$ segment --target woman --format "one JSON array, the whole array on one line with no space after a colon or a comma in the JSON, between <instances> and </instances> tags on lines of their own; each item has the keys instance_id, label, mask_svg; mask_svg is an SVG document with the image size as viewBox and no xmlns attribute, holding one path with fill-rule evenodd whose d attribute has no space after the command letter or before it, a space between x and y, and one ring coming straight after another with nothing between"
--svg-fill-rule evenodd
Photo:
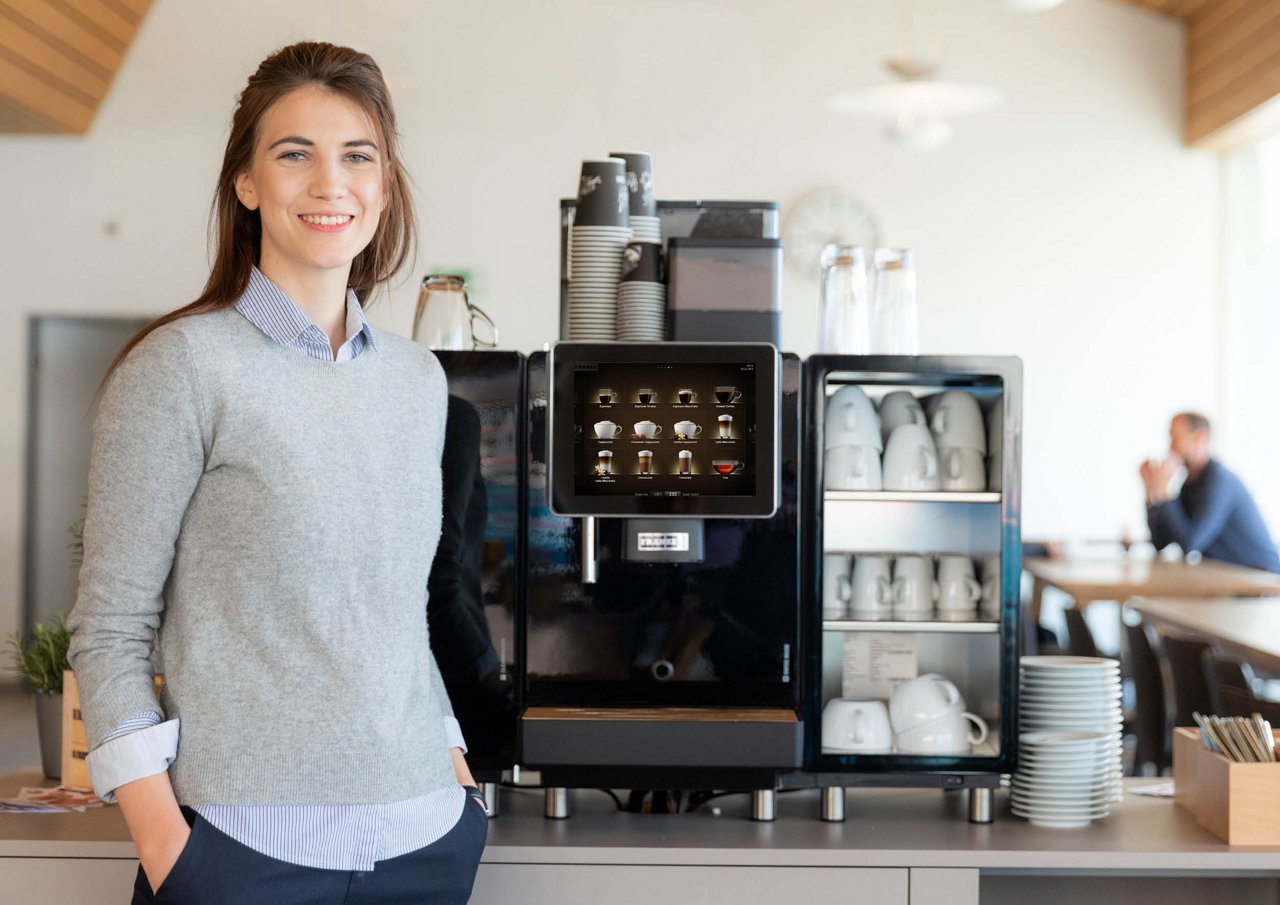
<instances>
[{"instance_id":1,"label":"woman","mask_svg":"<svg viewBox=\"0 0 1280 905\"><path fill-rule=\"evenodd\" d=\"M89 767L99 796L118 799L141 859L133 901L194 903L465 902L469 895L488 825L427 637L426 586L441 521L441 458L448 395L443 371L430 352L367 324L361 306L407 259L415 238L407 178L398 156L394 113L380 70L369 56L329 44L305 43L284 48L263 61L238 100L215 197L216 245L213 271L200 298L144 327L111 365L94 429L85 546L71 652L90 746ZM166 677L157 701L152 673Z\"/></svg>"}]
</instances>

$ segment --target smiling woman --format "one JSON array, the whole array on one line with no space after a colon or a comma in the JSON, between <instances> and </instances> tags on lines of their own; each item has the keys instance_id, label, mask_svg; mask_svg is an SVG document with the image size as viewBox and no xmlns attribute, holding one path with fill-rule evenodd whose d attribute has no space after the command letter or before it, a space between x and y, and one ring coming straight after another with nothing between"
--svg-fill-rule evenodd
<instances>
[{"instance_id":1,"label":"smiling woman","mask_svg":"<svg viewBox=\"0 0 1280 905\"><path fill-rule=\"evenodd\" d=\"M214 199L215 264L200 298L150 324L129 343L106 375L94 430L81 572L71 652L90 749L87 762L98 795L118 799L140 857L133 902L466 902L488 826L483 806L470 801L465 746L426 635L426 587L441 527L441 466L448 392L441 365L429 351L368 324L362 306L405 262L413 242L413 217L396 143L395 117L382 75L372 58L346 48L308 42L285 48L263 62L239 98ZM153 661L163 662L166 681L160 701L152 686Z\"/></svg>"}]
</instances>

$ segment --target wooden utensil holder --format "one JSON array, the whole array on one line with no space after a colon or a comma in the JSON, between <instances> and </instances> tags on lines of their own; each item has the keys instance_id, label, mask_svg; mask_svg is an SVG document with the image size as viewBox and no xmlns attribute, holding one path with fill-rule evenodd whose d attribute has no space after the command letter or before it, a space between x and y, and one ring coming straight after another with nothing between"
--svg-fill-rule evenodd
<instances>
[{"instance_id":1,"label":"wooden utensil holder","mask_svg":"<svg viewBox=\"0 0 1280 905\"><path fill-rule=\"evenodd\" d=\"M1173 737L1173 766L1176 804L1193 815L1197 823L1231 845L1280 846L1280 763L1237 763L1220 754L1209 751L1202 743L1196 729L1176 728Z\"/></svg>"}]
</instances>

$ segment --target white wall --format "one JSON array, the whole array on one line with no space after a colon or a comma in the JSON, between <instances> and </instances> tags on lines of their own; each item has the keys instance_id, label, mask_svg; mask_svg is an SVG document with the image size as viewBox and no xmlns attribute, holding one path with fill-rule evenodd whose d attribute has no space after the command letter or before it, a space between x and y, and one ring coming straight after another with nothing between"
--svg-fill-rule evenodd
<instances>
[{"instance_id":1,"label":"white wall","mask_svg":"<svg viewBox=\"0 0 1280 905\"><path fill-rule=\"evenodd\" d=\"M1002 86L1012 98L1006 109L959 123L953 143L927 156L894 150L881 139L878 126L827 115L822 98L831 89L880 80L880 63L895 47L898 4L889 0L701 0L572 0L474 3L391 0L376 3L159 0L153 7L88 137L0 137L7 228L0 249L0 314L18 338L26 315L45 312L159 312L193 298L206 275L205 220L235 92L265 53L295 39L320 37L368 49L386 70L399 110L408 162L419 189L423 255L410 277L436 266L468 267L476 276L477 300L497 319L507 345L529 351L554 338L557 320L557 199L573 191L579 159L630 146L652 151L660 197L767 198L789 204L816 187L838 186L862 198L880 220L884 243L917 248L925 351L1018 354L1026 365L1025 528L1027 536L1113 535L1141 518L1135 472L1138 456L1160 450L1167 414L1186 405L1212 409L1218 390L1216 283L1218 193L1215 159L1180 146L1181 33L1175 22L1108 0L1072 0L1038 17L1005 12L996 0L937 0L925 8L946 55L946 75ZM15 625L19 594L25 363L20 344L0 360L0 632ZM789 272L784 344L801 355L813 351L816 288ZM407 333L417 293L410 278L374 311L377 323Z\"/></svg>"}]
</instances>

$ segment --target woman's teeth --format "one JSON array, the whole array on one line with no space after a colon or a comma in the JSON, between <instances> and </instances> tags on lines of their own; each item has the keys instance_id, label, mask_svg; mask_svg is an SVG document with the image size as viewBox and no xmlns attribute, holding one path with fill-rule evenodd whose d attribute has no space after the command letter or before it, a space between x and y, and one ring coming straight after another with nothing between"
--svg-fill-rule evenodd
<instances>
[{"instance_id":1,"label":"woman's teeth","mask_svg":"<svg viewBox=\"0 0 1280 905\"><path fill-rule=\"evenodd\" d=\"M306 222L318 225L338 225L346 223L353 219L351 215L327 216L303 215L300 217Z\"/></svg>"}]
</instances>

